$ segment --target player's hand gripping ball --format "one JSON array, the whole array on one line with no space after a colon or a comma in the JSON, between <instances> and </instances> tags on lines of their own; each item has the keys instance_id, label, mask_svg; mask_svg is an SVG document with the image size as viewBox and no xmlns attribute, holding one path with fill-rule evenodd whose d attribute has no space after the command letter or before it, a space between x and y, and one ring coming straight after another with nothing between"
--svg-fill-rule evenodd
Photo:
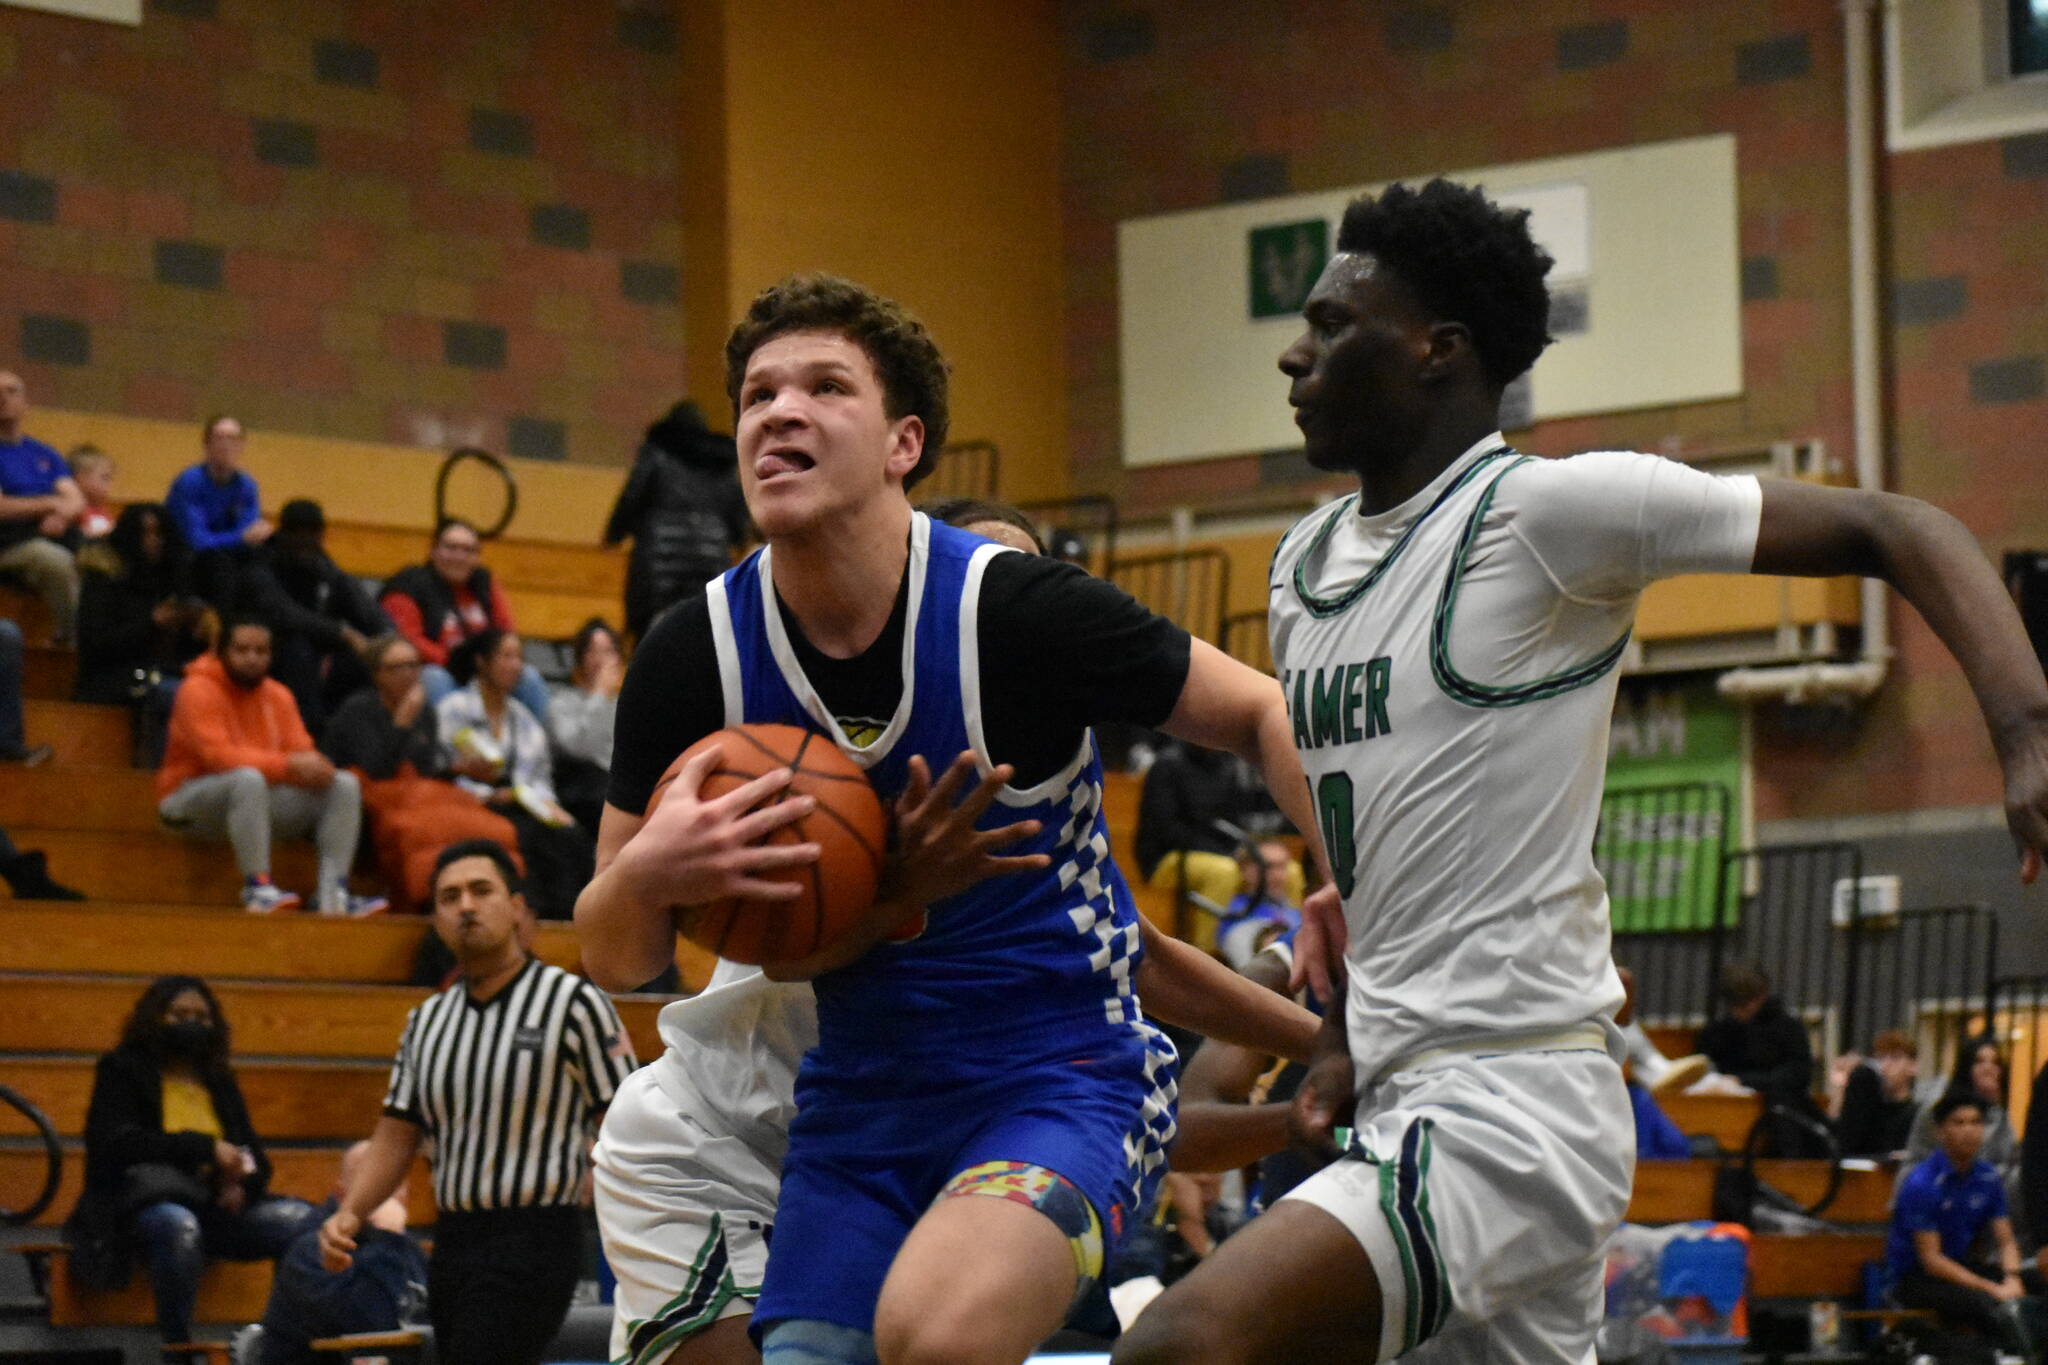
<instances>
[{"instance_id":1,"label":"player's hand gripping ball","mask_svg":"<svg viewBox=\"0 0 2048 1365\"><path fill-rule=\"evenodd\" d=\"M795 883L802 893L790 901L732 899L675 908L676 929L690 940L730 961L752 965L800 961L828 945L854 924L874 902L886 854L887 822L883 806L864 773L827 738L797 727L777 724L752 724L726 728L695 743L668 767L648 803L650 815L684 765L712 744L723 747L717 766L703 779L698 799L711 801L752 780L784 767L792 771L792 781L770 800L776 802L806 795L817 800L813 812L768 834L763 843L819 845L816 863L757 873L760 879Z\"/></svg>"}]
</instances>

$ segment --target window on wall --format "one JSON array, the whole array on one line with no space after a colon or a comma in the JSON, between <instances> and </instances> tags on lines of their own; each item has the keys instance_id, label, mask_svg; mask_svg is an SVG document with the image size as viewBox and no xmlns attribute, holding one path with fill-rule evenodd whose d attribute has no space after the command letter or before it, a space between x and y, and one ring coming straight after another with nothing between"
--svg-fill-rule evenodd
<instances>
[{"instance_id":1,"label":"window on wall","mask_svg":"<svg viewBox=\"0 0 2048 1365\"><path fill-rule=\"evenodd\" d=\"M2048 72L2048 0L2007 0L2009 72L2013 77L2020 77Z\"/></svg>"},{"instance_id":2,"label":"window on wall","mask_svg":"<svg viewBox=\"0 0 2048 1365\"><path fill-rule=\"evenodd\" d=\"M1885 0L1884 9L1888 143L1896 151L1999 138L2048 129L2048 0Z\"/></svg>"}]
</instances>

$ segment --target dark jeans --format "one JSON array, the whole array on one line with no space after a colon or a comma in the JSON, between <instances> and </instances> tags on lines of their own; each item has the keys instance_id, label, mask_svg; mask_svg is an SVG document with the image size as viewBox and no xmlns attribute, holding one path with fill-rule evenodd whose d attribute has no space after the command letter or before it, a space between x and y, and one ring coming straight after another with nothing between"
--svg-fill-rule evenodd
<instances>
[{"instance_id":1,"label":"dark jeans","mask_svg":"<svg viewBox=\"0 0 2048 1365\"><path fill-rule=\"evenodd\" d=\"M1996 1343L2002 1351L2030 1355L2021 1324L2019 1304L2003 1304L1985 1291L1943 1280L1916 1269L1901 1275L1895 1296L1904 1307L1933 1310L1942 1326L1972 1329ZM1967 1269L1987 1279L2001 1278L2001 1272L1993 1265L1965 1263Z\"/></svg>"},{"instance_id":2,"label":"dark jeans","mask_svg":"<svg viewBox=\"0 0 2048 1365\"><path fill-rule=\"evenodd\" d=\"M571 1206L441 1214L436 1226L435 1251L429 1269L429 1307L439 1365L537 1365L566 1316L581 1268L582 1240L579 1211Z\"/></svg>"},{"instance_id":3,"label":"dark jeans","mask_svg":"<svg viewBox=\"0 0 2048 1365\"><path fill-rule=\"evenodd\" d=\"M156 1305L159 1330L164 1341L191 1340L193 1308L207 1258L257 1260L278 1257L315 1214L313 1206L294 1198L271 1196L254 1200L238 1215L212 1205L201 1214L172 1201L148 1205L133 1216L131 1225L149 1274Z\"/></svg>"},{"instance_id":4,"label":"dark jeans","mask_svg":"<svg viewBox=\"0 0 2048 1365\"><path fill-rule=\"evenodd\" d=\"M0 618L0 755L12 755L23 749L25 741L22 696L25 650L23 636L17 624L9 619Z\"/></svg>"},{"instance_id":5,"label":"dark jeans","mask_svg":"<svg viewBox=\"0 0 2048 1365\"><path fill-rule=\"evenodd\" d=\"M317 1229L317 1225L301 1232L280 1259L262 1322L258 1365L316 1365L310 1342L321 1338L399 1328L414 1285L424 1286L428 1273L420 1249L403 1235L370 1228L361 1233L350 1269L330 1275L321 1264Z\"/></svg>"}]
</instances>

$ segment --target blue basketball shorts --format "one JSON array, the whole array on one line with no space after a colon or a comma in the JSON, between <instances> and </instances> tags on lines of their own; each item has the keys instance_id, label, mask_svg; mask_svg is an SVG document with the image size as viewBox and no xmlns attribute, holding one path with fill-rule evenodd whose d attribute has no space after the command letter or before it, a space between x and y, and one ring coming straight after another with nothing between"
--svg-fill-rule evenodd
<instances>
[{"instance_id":1,"label":"blue basketball shorts","mask_svg":"<svg viewBox=\"0 0 2048 1365\"><path fill-rule=\"evenodd\" d=\"M996 1065L870 1057L835 1066L814 1051L800 1074L766 1277L754 1317L755 1332L784 1319L813 1319L871 1332L877 1298L893 1261L913 1226L956 1174L987 1162L1013 1162L1045 1168L1073 1183L1100 1218L1105 1252L1111 1253L1161 1177L1172 1135L1177 1066L1171 1043L1147 1024L1021 1062L1008 1057Z\"/></svg>"}]
</instances>

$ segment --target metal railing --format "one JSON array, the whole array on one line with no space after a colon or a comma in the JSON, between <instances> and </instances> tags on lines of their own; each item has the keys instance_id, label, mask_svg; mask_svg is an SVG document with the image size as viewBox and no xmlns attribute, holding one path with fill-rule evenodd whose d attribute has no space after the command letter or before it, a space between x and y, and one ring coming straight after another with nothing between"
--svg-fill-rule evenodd
<instances>
[{"instance_id":1,"label":"metal railing","mask_svg":"<svg viewBox=\"0 0 2048 1365\"><path fill-rule=\"evenodd\" d=\"M1096 493L1066 498L1039 500L1017 504L1041 529L1053 554L1071 559L1099 576L1107 576L1116 556L1119 513L1113 499ZM1078 547L1078 556L1069 547Z\"/></svg>"},{"instance_id":2,"label":"metal railing","mask_svg":"<svg viewBox=\"0 0 2048 1365\"><path fill-rule=\"evenodd\" d=\"M1866 1052L1876 1032L1891 1028L1903 1029L1919 1043L1919 1074L1928 1078L1951 1070L1961 1040L1985 1030L1996 998L1997 914L1980 905L1908 909L1894 917L1857 919L1848 937L1856 947L1857 971L1843 1013L1842 1050Z\"/></svg>"},{"instance_id":3,"label":"metal railing","mask_svg":"<svg viewBox=\"0 0 2048 1365\"><path fill-rule=\"evenodd\" d=\"M1201 548L1114 559L1107 576L1148 609L1175 622L1195 636L1220 646L1223 635L1223 623L1229 596L1229 560L1220 549Z\"/></svg>"},{"instance_id":4,"label":"metal railing","mask_svg":"<svg viewBox=\"0 0 2048 1365\"><path fill-rule=\"evenodd\" d=\"M1815 1034L1816 1056L1833 1055L1837 1030L1853 1029L1862 979L1857 969L1860 940L1832 923L1835 886L1846 879L1852 886L1861 873L1861 850L1844 841L1774 845L1737 850L1728 855L1729 918L1708 964L1708 983L1717 983L1723 963L1742 960L1764 970L1782 1004Z\"/></svg>"}]
</instances>

